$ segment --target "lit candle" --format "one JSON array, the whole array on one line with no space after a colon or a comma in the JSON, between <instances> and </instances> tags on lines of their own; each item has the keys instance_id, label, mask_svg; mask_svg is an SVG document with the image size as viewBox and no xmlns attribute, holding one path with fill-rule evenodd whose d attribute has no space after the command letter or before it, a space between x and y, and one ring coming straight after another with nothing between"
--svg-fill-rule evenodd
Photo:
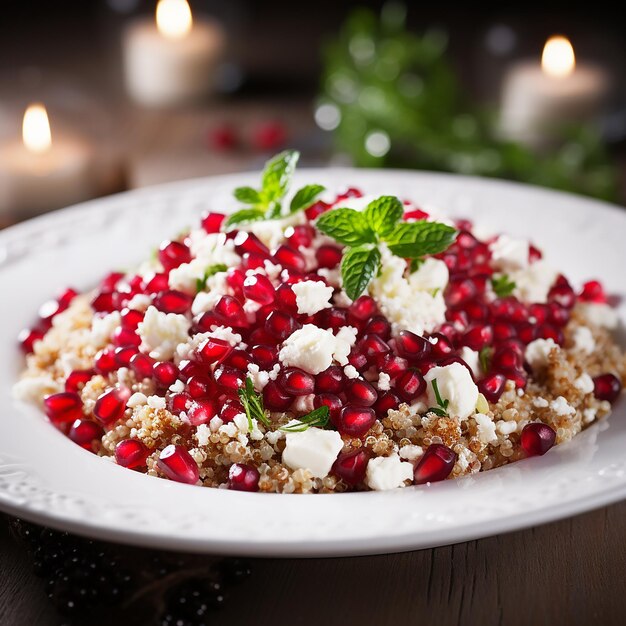
<instances>
[{"instance_id":1,"label":"lit candle","mask_svg":"<svg viewBox=\"0 0 626 626\"><path fill-rule=\"evenodd\" d=\"M215 71L224 47L224 36L221 28L214 20L193 18L189 5L186 0L159 0L156 9L155 20L141 19L129 25L124 35L123 46L126 87L133 100L140 104L150 106L164 106L195 101L207 95L213 86Z\"/></svg>"},{"instance_id":2,"label":"lit candle","mask_svg":"<svg viewBox=\"0 0 626 626\"><path fill-rule=\"evenodd\" d=\"M32 104L25 111L22 127L22 140L11 141L0 145L0 214L7 214L13 217L25 217L51 209L58 208L93 197L96 189L95 173L93 163L93 153L88 144L78 138L65 135L53 136L45 107L41 104Z\"/></svg>"},{"instance_id":3,"label":"lit candle","mask_svg":"<svg viewBox=\"0 0 626 626\"><path fill-rule=\"evenodd\" d=\"M588 122L597 115L604 101L608 87L607 76L601 68L588 64L577 63L572 45L566 37L554 36L545 43L540 64L530 60L521 62L511 68L504 81L500 121L502 135L535 146L542 146L550 143L553 138L555 129L567 124Z\"/></svg>"}]
</instances>

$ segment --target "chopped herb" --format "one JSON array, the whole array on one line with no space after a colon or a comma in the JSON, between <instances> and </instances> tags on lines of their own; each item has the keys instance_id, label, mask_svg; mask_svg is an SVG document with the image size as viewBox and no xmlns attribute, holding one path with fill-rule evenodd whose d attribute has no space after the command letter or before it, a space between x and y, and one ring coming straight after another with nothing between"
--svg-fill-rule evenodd
<instances>
[{"instance_id":1,"label":"chopped herb","mask_svg":"<svg viewBox=\"0 0 626 626\"><path fill-rule=\"evenodd\" d=\"M327 406L322 406L301 417L294 423L284 426L279 429L284 432L302 432L312 427L326 428L329 420L329 410Z\"/></svg>"},{"instance_id":2,"label":"chopped herb","mask_svg":"<svg viewBox=\"0 0 626 626\"><path fill-rule=\"evenodd\" d=\"M492 277L491 279L492 287L494 291L498 297L504 297L508 296L512 294L516 287L516 283L509 278L505 273L501 275Z\"/></svg>"},{"instance_id":3,"label":"chopped herb","mask_svg":"<svg viewBox=\"0 0 626 626\"><path fill-rule=\"evenodd\" d=\"M448 415L447 409L449 404L449 400L447 399L443 400L438 387L438 383L436 379L433 379L431 383L435 397L438 407L431 407L427 410L441 417L447 417Z\"/></svg>"},{"instance_id":4,"label":"chopped herb","mask_svg":"<svg viewBox=\"0 0 626 626\"><path fill-rule=\"evenodd\" d=\"M485 346L480 350L479 355L479 360L481 368L484 373L488 372L490 365L491 358L493 353L493 347Z\"/></svg>"},{"instance_id":5,"label":"chopped herb","mask_svg":"<svg viewBox=\"0 0 626 626\"><path fill-rule=\"evenodd\" d=\"M250 376L248 376L243 387L238 390L238 394L248 419L249 430L253 431L253 424L252 420L255 419L260 422L269 427L271 422L264 409L262 396L254 390L254 384Z\"/></svg>"},{"instance_id":6,"label":"chopped herb","mask_svg":"<svg viewBox=\"0 0 626 626\"><path fill-rule=\"evenodd\" d=\"M431 407L427 409L427 412L436 414L437 416L442 417L448 417L448 413L445 410L438 407Z\"/></svg>"},{"instance_id":7,"label":"chopped herb","mask_svg":"<svg viewBox=\"0 0 626 626\"><path fill-rule=\"evenodd\" d=\"M215 264L210 266L206 269L202 278L196 280L196 287L197 293L205 289L208 278L220 272L224 272L228 270L228 267L224 264Z\"/></svg>"}]
</instances>

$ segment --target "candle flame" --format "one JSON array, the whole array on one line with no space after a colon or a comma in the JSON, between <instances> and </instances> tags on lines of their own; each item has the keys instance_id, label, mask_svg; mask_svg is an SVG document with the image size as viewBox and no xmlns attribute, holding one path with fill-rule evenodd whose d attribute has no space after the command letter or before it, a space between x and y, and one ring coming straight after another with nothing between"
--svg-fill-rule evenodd
<instances>
[{"instance_id":1,"label":"candle flame","mask_svg":"<svg viewBox=\"0 0 626 626\"><path fill-rule=\"evenodd\" d=\"M47 152L51 147L52 142L51 135L51 131L48 116L45 106L39 103L35 103L28 106L25 112L23 120L22 131L23 142L27 150L34 153L41 154Z\"/></svg>"},{"instance_id":2,"label":"candle flame","mask_svg":"<svg viewBox=\"0 0 626 626\"><path fill-rule=\"evenodd\" d=\"M576 62L573 48L570 42L566 37L560 36L553 36L547 40L542 53L542 68L544 72L550 76L561 78L568 76L574 71Z\"/></svg>"},{"instance_id":3,"label":"candle flame","mask_svg":"<svg viewBox=\"0 0 626 626\"><path fill-rule=\"evenodd\" d=\"M175 40L184 38L190 31L192 27L193 21L190 7L187 0L159 0L156 9L156 19L157 27L160 33L167 38Z\"/></svg>"}]
</instances>

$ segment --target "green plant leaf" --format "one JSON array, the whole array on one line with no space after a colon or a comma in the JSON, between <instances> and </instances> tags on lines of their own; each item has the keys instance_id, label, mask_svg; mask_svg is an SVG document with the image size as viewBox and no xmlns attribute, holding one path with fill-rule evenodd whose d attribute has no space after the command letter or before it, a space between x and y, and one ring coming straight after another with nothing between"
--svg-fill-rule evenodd
<instances>
[{"instance_id":1,"label":"green plant leaf","mask_svg":"<svg viewBox=\"0 0 626 626\"><path fill-rule=\"evenodd\" d=\"M345 291L349 298L356 300L365 290L374 276L379 272L381 256L377 247L367 244L352 248L344 253L341 264L341 270L343 285Z\"/></svg>"},{"instance_id":2,"label":"green plant leaf","mask_svg":"<svg viewBox=\"0 0 626 626\"><path fill-rule=\"evenodd\" d=\"M244 386L238 389L238 395L244 408L248 421L249 430L253 431L253 425L252 418L260 422L269 427L271 422L264 409L262 395L256 392L251 376L247 376Z\"/></svg>"},{"instance_id":3,"label":"green plant leaf","mask_svg":"<svg viewBox=\"0 0 626 626\"><path fill-rule=\"evenodd\" d=\"M224 264L220 263L211 265L206 269L202 278L196 280L196 288L198 292L199 292L205 289L208 278L220 272L224 272L228 270L228 267Z\"/></svg>"},{"instance_id":4,"label":"green plant leaf","mask_svg":"<svg viewBox=\"0 0 626 626\"><path fill-rule=\"evenodd\" d=\"M417 258L442 252L448 248L455 240L457 232L454 228L441 223L435 222L418 221L413 223L402 223L397 225L391 234L387 236L385 240L390 249L395 255L405 258Z\"/></svg>"},{"instance_id":5,"label":"green plant leaf","mask_svg":"<svg viewBox=\"0 0 626 626\"><path fill-rule=\"evenodd\" d=\"M329 417L329 408L326 406L322 406L297 419L297 423L284 426L278 429L284 432L302 432L312 427L324 428L328 425Z\"/></svg>"},{"instance_id":6,"label":"green plant leaf","mask_svg":"<svg viewBox=\"0 0 626 626\"><path fill-rule=\"evenodd\" d=\"M235 189L233 193L235 198L241 202L252 205L258 204L261 200L260 196L258 191L253 188L249 186L243 186Z\"/></svg>"},{"instance_id":7,"label":"green plant leaf","mask_svg":"<svg viewBox=\"0 0 626 626\"><path fill-rule=\"evenodd\" d=\"M294 213L306 209L312 205L320 194L325 190L324 186L316 184L311 184L305 186L298 190L292 199L290 205L290 213Z\"/></svg>"},{"instance_id":8,"label":"green plant leaf","mask_svg":"<svg viewBox=\"0 0 626 626\"><path fill-rule=\"evenodd\" d=\"M376 242L375 235L369 226L364 214L353 209L347 208L337 208L324 213L316 220L316 226L320 231L336 240L340 243L347 245L357 245Z\"/></svg>"},{"instance_id":9,"label":"green plant leaf","mask_svg":"<svg viewBox=\"0 0 626 626\"><path fill-rule=\"evenodd\" d=\"M516 287L516 283L509 278L507 274L503 274L501 275L492 277L491 280L492 287L495 293L499 297L506 297L512 294Z\"/></svg>"},{"instance_id":10,"label":"green plant leaf","mask_svg":"<svg viewBox=\"0 0 626 626\"><path fill-rule=\"evenodd\" d=\"M272 200L279 200L284 196L288 188L300 155L298 151L293 150L289 150L280 153L268 161L265 166L262 177L262 189L261 193L263 200L268 202Z\"/></svg>"},{"instance_id":11,"label":"green plant leaf","mask_svg":"<svg viewBox=\"0 0 626 626\"><path fill-rule=\"evenodd\" d=\"M371 229L383 239L392 233L397 223L402 217L404 212L403 205L397 197L391 196L382 196L368 204L363 213Z\"/></svg>"},{"instance_id":12,"label":"green plant leaf","mask_svg":"<svg viewBox=\"0 0 626 626\"><path fill-rule=\"evenodd\" d=\"M264 219L265 214L263 210L250 208L252 209L242 209L230 215L225 222L226 227L245 222L251 222Z\"/></svg>"}]
</instances>

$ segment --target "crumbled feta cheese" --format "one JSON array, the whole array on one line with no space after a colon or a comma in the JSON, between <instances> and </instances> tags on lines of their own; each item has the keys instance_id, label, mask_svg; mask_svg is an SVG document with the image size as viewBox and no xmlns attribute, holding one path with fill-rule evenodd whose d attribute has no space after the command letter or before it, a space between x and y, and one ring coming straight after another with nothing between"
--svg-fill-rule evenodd
<instances>
[{"instance_id":1,"label":"crumbled feta cheese","mask_svg":"<svg viewBox=\"0 0 626 626\"><path fill-rule=\"evenodd\" d=\"M146 395L142 393L138 392L131 395L127 402L127 406L131 408L135 408L135 407L144 405L148 403L148 399Z\"/></svg>"},{"instance_id":2,"label":"crumbled feta cheese","mask_svg":"<svg viewBox=\"0 0 626 626\"><path fill-rule=\"evenodd\" d=\"M99 347L103 346L109 343L114 332L121 323L121 317L119 311L115 311L102 316L97 315L93 317L90 335L90 342Z\"/></svg>"},{"instance_id":3,"label":"crumbled feta cheese","mask_svg":"<svg viewBox=\"0 0 626 626\"><path fill-rule=\"evenodd\" d=\"M239 430L235 422L234 421L224 424L219 427L218 432L226 434L231 439L236 437L239 432Z\"/></svg>"},{"instance_id":4,"label":"crumbled feta cheese","mask_svg":"<svg viewBox=\"0 0 626 626\"><path fill-rule=\"evenodd\" d=\"M292 469L308 469L315 478L323 478L328 475L332 466L343 446L343 440L338 432L313 427L301 432L287 433L285 438L286 442L282 457L283 463Z\"/></svg>"},{"instance_id":5,"label":"crumbled feta cheese","mask_svg":"<svg viewBox=\"0 0 626 626\"><path fill-rule=\"evenodd\" d=\"M251 377L255 388L259 391L262 391L269 381L269 372L261 370L257 364L251 363L247 365L247 370Z\"/></svg>"},{"instance_id":6,"label":"crumbled feta cheese","mask_svg":"<svg viewBox=\"0 0 626 626\"><path fill-rule=\"evenodd\" d=\"M583 420L585 424L588 424L594 421L596 417L596 409L592 408L588 408L583 411Z\"/></svg>"},{"instance_id":7,"label":"crumbled feta cheese","mask_svg":"<svg viewBox=\"0 0 626 626\"><path fill-rule=\"evenodd\" d=\"M139 311L144 312L150 305L153 299L149 296L144 294L137 294L127 302L126 307L130 309Z\"/></svg>"},{"instance_id":8,"label":"crumbled feta cheese","mask_svg":"<svg viewBox=\"0 0 626 626\"><path fill-rule=\"evenodd\" d=\"M482 371L480 363L480 356L478 352L466 346L461 348L459 355L462 360L469 366L474 376L478 377L481 375Z\"/></svg>"},{"instance_id":9,"label":"crumbled feta cheese","mask_svg":"<svg viewBox=\"0 0 626 626\"><path fill-rule=\"evenodd\" d=\"M335 288L339 288L341 285L341 273L339 268L335 268L331 269L327 268L317 268L317 274L325 279L328 284Z\"/></svg>"},{"instance_id":10,"label":"crumbled feta cheese","mask_svg":"<svg viewBox=\"0 0 626 626\"><path fill-rule=\"evenodd\" d=\"M272 445L276 445L277 442L284 437L284 432L280 430L276 430L274 431L270 431L265 434L265 439Z\"/></svg>"},{"instance_id":11,"label":"crumbled feta cheese","mask_svg":"<svg viewBox=\"0 0 626 626\"><path fill-rule=\"evenodd\" d=\"M209 426L211 430L211 432L217 432L224 423L222 419L218 416L214 416L209 422Z\"/></svg>"},{"instance_id":12,"label":"crumbled feta cheese","mask_svg":"<svg viewBox=\"0 0 626 626\"><path fill-rule=\"evenodd\" d=\"M544 398L542 397L538 397L532 400L532 402L535 407L540 408L546 408L549 406L549 402Z\"/></svg>"},{"instance_id":13,"label":"crumbled feta cheese","mask_svg":"<svg viewBox=\"0 0 626 626\"><path fill-rule=\"evenodd\" d=\"M558 396L556 399L550 402L550 409L560 416L565 416L574 415L576 412L575 408L571 406L563 396Z\"/></svg>"},{"instance_id":14,"label":"crumbled feta cheese","mask_svg":"<svg viewBox=\"0 0 626 626\"><path fill-rule=\"evenodd\" d=\"M149 352L151 357L158 360L168 360L172 358L178 345L188 340L188 333L191 325L189 321L184 315L160 312L154 306L150 306L147 310L143 321L138 324L138 333L142 341L142 349Z\"/></svg>"},{"instance_id":15,"label":"crumbled feta cheese","mask_svg":"<svg viewBox=\"0 0 626 626\"><path fill-rule=\"evenodd\" d=\"M12 393L15 398L25 402L40 403L43 397L47 395L57 393L63 390L61 383L56 382L50 375L44 375L40 376L23 378L13 385Z\"/></svg>"},{"instance_id":16,"label":"crumbled feta cheese","mask_svg":"<svg viewBox=\"0 0 626 626\"><path fill-rule=\"evenodd\" d=\"M333 351L333 357L339 364L344 366L348 364L348 356L356 341L357 329L350 326L345 326L340 328L335 337L335 343Z\"/></svg>"},{"instance_id":17,"label":"crumbled feta cheese","mask_svg":"<svg viewBox=\"0 0 626 626\"><path fill-rule=\"evenodd\" d=\"M242 336L235 332L233 330L231 327L220 326L213 329L208 333L211 337L225 341L229 343L232 347L236 347L240 345L242 341Z\"/></svg>"},{"instance_id":18,"label":"crumbled feta cheese","mask_svg":"<svg viewBox=\"0 0 626 626\"><path fill-rule=\"evenodd\" d=\"M166 402L164 398L156 395L152 395L147 398L147 403L150 408L157 410L162 410L166 408Z\"/></svg>"},{"instance_id":19,"label":"crumbled feta cheese","mask_svg":"<svg viewBox=\"0 0 626 626\"><path fill-rule=\"evenodd\" d=\"M409 283L415 290L431 292L437 290L444 290L448 284L449 276L449 271L447 265L442 261L433 257L428 257L419 265L418 269L409 276Z\"/></svg>"},{"instance_id":20,"label":"crumbled feta cheese","mask_svg":"<svg viewBox=\"0 0 626 626\"><path fill-rule=\"evenodd\" d=\"M276 380L280 371L281 367L280 364L275 364L272 369L269 373L269 379L272 380Z\"/></svg>"},{"instance_id":21,"label":"crumbled feta cheese","mask_svg":"<svg viewBox=\"0 0 626 626\"><path fill-rule=\"evenodd\" d=\"M512 238L506 235L501 235L489 246L491 253L491 262L494 268L505 271L525 269L529 264L529 245L527 241Z\"/></svg>"},{"instance_id":22,"label":"crumbled feta cheese","mask_svg":"<svg viewBox=\"0 0 626 626\"><path fill-rule=\"evenodd\" d=\"M550 289L558 276L558 272L551 268L543 260L539 260L520 270L510 272L509 277L516 285L513 294L525 303L545 303Z\"/></svg>"},{"instance_id":23,"label":"crumbled feta cheese","mask_svg":"<svg viewBox=\"0 0 626 626\"><path fill-rule=\"evenodd\" d=\"M174 393L179 393L184 391L185 389L185 385L180 379L175 381L171 386L170 384L169 391L170 391Z\"/></svg>"},{"instance_id":24,"label":"crumbled feta cheese","mask_svg":"<svg viewBox=\"0 0 626 626\"><path fill-rule=\"evenodd\" d=\"M575 387L580 390L584 394L591 394L594 390L594 384L592 378L586 373L582 373L574 382Z\"/></svg>"},{"instance_id":25,"label":"crumbled feta cheese","mask_svg":"<svg viewBox=\"0 0 626 626\"><path fill-rule=\"evenodd\" d=\"M292 289L296 296L296 302L299 314L312 315L324 309L332 307L329 301L333 294L334 289L320 281L306 280L293 285Z\"/></svg>"},{"instance_id":26,"label":"crumbled feta cheese","mask_svg":"<svg viewBox=\"0 0 626 626\"><path fill-rule=\"evenodd\" d=\"M345 375L348 379L355 379L360 377L358 376L360 376L358 371L354 366L350 365L346 365L343 370Z\"/></svg>"},{"instance_id":27,"label":"crumbled feta cheese","mask_svg":"<svg viewBox=\"0 0 626 626\"><path fill-rule=\"evenodd\" d=\"M510 421L500 420L495 425L497 432L505 436L511 434L517 430L518 425L516 421Z\"/></svg>"},{"instance_id":28,"label":"crumbled feta cheese","mask_svg":"<svg viewBox=\"0 0 626 626\"><path fill-rule=\"evenodd\" d=\"M213 309L223 294L215 291L206 292L201 290L194 298L191 309L193 315L195 316Z\"/></svg>"},{"instance_id":29,"label":"crumbled feta cheese","mask_svg":"<svg viewBox=\"0 0 626 626\"><path fill-rule=\"evenodd\" d=\"M619 319L616 310L609 305L604 303L584 303L579 305L579 309L588 323L611 330L617 328Z\"/></svg>"},{"instance_id":30,"label":"crumbled feta cheese","mask_svg":"<svg viewBox=\"0 0 626 626\"><path fill-rule=\"evenodd\" d=\"M223 264L229 267L239 265L241 258L235 251L234 240L228 239L224 233L214 233L208 234L202 229L197 229L190 232L188 236L192 256L204 264L205 269L212 265Z\"/></svg>"},{"instance_id":31,"label":"crumbled feta cheese","mask_svg":"<svg viewBox=\"0 0 626 626\"><path fill-rule=\"evenodd\" d=\"M291 407L291 410L300 413L309 413L314 410L315 406L314 405L315 394L307 394L305 395L296 397Z\"/></svg>"},{"instance_id":32,"label":"crumbled feta cheese","mask_svg":"<svg viewBox=\"0 0 626 626\"><path fill-rule=\"evenodd\" d=\"M403 446L399 448L399 456L403 459L410 461L415 461L423 455L424 451L422 447L417 445L408 444Z\"/></svg>"},{"instance_id":33,"label":"crumbled feta cheese","mask_svg":"<svg viewBox=\"0 0 626 626\"><path fill-rule=\"evenodd\" d=\"M193 259L188 263L184 263L177 267L172 269L169 274L168 280L169 288L187 293L195 294L197 290L197 284L199 280L203 280L207 267L206 261L199 259Z\"/></svg>"},{"instance_id":34,"label":"crumbled feta cheese","mask_svg":"<svg viewBox=\"0 0 626 626\"><path fill-rule=\"evenodd\" d=\"M414 469L412 464L403 460L395 453L387 457L378 457L370 459L367 466L365 483L373 490L386 490L404 487L406 481L413 480L413 473Z\"/></svg>"},{"instance_id":35,"label":"crumbled feta cheese","mask_svg":"<svg viewBox=\"0 0 626 626\"><path fill-rule=\"evenodd\" d=\"M496 430L494 421L487 415L481 413L477 413L473 416L477 426L477 434L480 441L485 444L488 444L497 440Z\"/></svg>"},{"instance_id":36,"label":"crumbled feta cheese","mask_svg":"<svg viewBox=\"0 0 626 626\"><path fill-rule=\"evenodd\" d=\"M269 248L274 249L284 242L284 232L289 226L293 226L304 223L305 219L304 212L299 212L282 219L268 220L262 220L246 224L239 225L238 228L251 232Z\"/></svg>"},{"instance_id":37,"label":"crumbled feta cheese","mask_svg":"<svg viewBox=\"0 0 626 626\"><path fill-rule=\"evenodd\" d=\"M427 393L430 406L438 406L432 383L435 379L442 400L448 400L447 410L451 416L458 416L462 421L474 413L478 397L478 389L466 367L456 362L446 366L438 366L430 369L425 376L427 383Z\"/></svg>"},{"instance_id":38,"label":"crumbled feta cheese","mask_svg":"<svg viewBox=\"0 0 626 626\"><path fill-rule=\"evenodd\" d=\"M209 445L210 439L211 431L210 427L206 424L201 424L197 426L197 427L195 436L199 446L204 446Z\"/></svg>"},{"instance_id":39,"label":"crumbled feta cheese","mask_svg":"<svg viewBox=\"0 0 626 626\"><path fill-rule=\"evenodd\" d=\"M558 349L558 345L550 338L548 339L536 339L528 344L525 351L525 359L528 363L533 371L539 371L547 366L549 355L553 349Z\"/></svg>"},{"instance_id":40,"label":"crumbled feta cheese","mask_svg":"<svg viewBox=\"0 0 626 626\"><path fill-rule=\"evenodd\" d=\"M377 386L379 390L384 391L391 389L390 385L391 379L388 374L384 372L380 372L378 376L378 381Z\"/></svg>"},{"instance_id":41,"label":"crumbled feta cheese","mask_svg":"<svg viewBox=\"0 0 626 626\"><path fill-rule=\"evenodd\" d=\"M591 354L595 350L596 344L591 330L585 326L579 326L574 330L573 336L574 348L586 354Z\"/></svg>"},{"instance_id":42,"label":"crumbled feta cheese","mask_svg":"<svg viewBox=\"0 0 626 626\"><path fill-rule=\"evenodd\" d=\"M249 432L249 423L246 413L239 413L234 416L232 421L237 427L241 433L245 434Z\"/></svg>"}]
</instances>

